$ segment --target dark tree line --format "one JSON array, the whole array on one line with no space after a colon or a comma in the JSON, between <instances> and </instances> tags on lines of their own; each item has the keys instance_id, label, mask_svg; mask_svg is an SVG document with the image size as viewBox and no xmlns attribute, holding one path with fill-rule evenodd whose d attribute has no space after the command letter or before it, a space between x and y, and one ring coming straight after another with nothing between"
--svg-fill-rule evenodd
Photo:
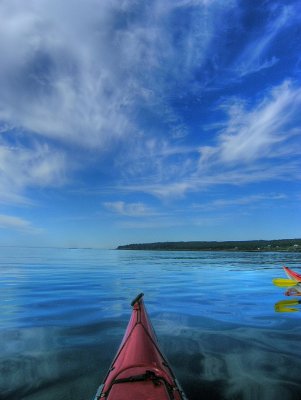
<instances>
[{"instance_id":1,"label":"dark tree line","mask_svg":"<svg viewBox=\"0 0 301 400\"><path fill-rule=\"evenodd\" d=\"M174 250L193 251L301 251L301 239L282 239L280 240L262 240L240 241L225 241L221 242L215 241L206 241L174 242L163 242L151 243L131 244L118 246L117 250L161 250L170 251Z\"/></svg>"}]
</instances>

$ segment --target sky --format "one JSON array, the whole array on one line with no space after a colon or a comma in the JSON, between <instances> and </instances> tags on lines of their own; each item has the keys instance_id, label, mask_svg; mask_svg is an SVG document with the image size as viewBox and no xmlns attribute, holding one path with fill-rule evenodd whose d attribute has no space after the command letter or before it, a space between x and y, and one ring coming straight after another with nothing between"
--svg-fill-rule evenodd
<instances>
[{"instance_id":1,"label":"sky","mask_svg":"<svg viewBox=\"0 0 301 400\"><path fill-rule=\"evenodd\" d=\"M0 9L0 245L53 246L114 248L122 244L164 241L277 239L301 238L301 1L223 0L41 0L1 0Z\"/></svg>"}]
</instances>

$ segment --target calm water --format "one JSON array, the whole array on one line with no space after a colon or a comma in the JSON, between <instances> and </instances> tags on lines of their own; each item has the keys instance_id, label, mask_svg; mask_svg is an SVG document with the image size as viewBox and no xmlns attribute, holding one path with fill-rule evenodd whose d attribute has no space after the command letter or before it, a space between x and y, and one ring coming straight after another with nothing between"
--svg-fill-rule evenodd
<instances>
[{"instance_id":1,"label":"calm water","mask_svg":"<svg viewBox=\"0 0 301 400\"><path fill-rule=\"evenodd\" d=\"M111 251L82 249L48 249L0 248L0 399L50 400L55 399L90 400L105 374L120 343L130 315L129 302L142 290L145 294L145 302L162 348L190 400L209 399L301 399L301 393L301 322L301 304L292 305L293 312L275 312L275 303L287 299L283 294L285 289L273 286L271 280L275 277L285 277L280 266L285 264L301 271L301 254L279 253L243 253Z\"/></svg>"}]
</instances>

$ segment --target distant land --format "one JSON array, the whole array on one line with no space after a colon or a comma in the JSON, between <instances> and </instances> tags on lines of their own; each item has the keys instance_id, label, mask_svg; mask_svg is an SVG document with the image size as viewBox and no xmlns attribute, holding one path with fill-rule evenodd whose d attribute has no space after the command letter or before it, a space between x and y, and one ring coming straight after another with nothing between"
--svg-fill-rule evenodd
<instances>
[{"instance_id":1,"label":"distant land","mask_svg":"<svg viewBox=\"0 0 301 400\"><path fill-rule=\"evenodd\" d=\"M211 241L167 242L146 243L122 245L117 247L117 250L143 250L180 251L252 251L273 252L278 251L301 252L301 239L282 239L278 240L262 240L240 241Z\"/></svg>"}]
</instances>

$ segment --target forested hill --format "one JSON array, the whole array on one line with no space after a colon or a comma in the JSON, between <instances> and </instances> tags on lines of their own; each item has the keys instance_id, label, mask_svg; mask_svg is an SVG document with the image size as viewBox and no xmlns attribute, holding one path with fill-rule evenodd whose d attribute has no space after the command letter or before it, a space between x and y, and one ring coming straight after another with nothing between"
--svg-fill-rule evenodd
<instances>
[{"instance_id":1,"label":"forested hill","mask_svg":"<svg viewBox=\"0 0 301 400\"><path fill-rule=\"evenodd\" d=\"M263 240L241 241L226 241L222 242L214 241L201 241L179 242L163 242L151 243L131 244L118 246L117 250L155 250L170 251L174 250L191 251L294 251L301 252L301 239L282 239L280 240Z\"/></svg>"}]
</instances>

